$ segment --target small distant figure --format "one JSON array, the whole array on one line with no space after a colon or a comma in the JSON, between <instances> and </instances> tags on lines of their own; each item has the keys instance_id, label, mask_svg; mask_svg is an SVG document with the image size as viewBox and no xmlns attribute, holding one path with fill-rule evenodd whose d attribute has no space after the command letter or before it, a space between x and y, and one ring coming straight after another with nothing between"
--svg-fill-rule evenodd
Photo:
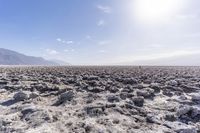
<instances>
[{"instance_id":1,"label":"small distant figure","mask_svg":"<svg viewBox=\"0 0 200 133\"><path fill-rule=\"evenodd\" d=\"M142 69L142 66L139 66L139 69Z\"/></svg>"}]
</instances>

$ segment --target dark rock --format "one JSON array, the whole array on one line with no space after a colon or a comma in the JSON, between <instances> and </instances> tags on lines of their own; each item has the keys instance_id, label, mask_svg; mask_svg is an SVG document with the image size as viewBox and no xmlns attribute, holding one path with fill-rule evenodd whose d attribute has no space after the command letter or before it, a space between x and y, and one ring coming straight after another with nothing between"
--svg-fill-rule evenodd
<instances>
[{"instance_id":1,"label":"dark rock","mask_svg":"<svg viewBox=\"0 0 200 133\"><path fill-rule=\"evenodd\" d=\"M99 92L105 91L105 88L103 87L89 87L86 89L90 92L97 93L101 93Z\"/></svg>"},{"instance_id":2,"label":"dark rock","mask_svg":"<svg viewBox=\"0 0 200 133\"><path fill-rule=\"evenodd\" d=\"M143 90L139 90L136 92L137 96L143 96L145 98L152 98L156 95L154 95L154 90L153 90L150 88L146 88Z\"/></svg>"},{"instance_id":3,"label":"dark rock","mask_svg":"<svg viewBox=\"0 0 200 133\"><path fill-rule=\"evenodd\" d=\"M195 86L187 85L181 85L181 87L185 93L192 93L198 91L200 88Z\"/></svg>"},{"instance_id":4,"label":"dark rock","mask_svg":"<svg viewBox=\"0 0 200 133\"><path fill-rule=\"evenodd\" d=\"M11 82L18 82L20 80L18 78L15 78L11 79Z\"/></svg>"},{"instance_id":5,"label":"dark rock","mask_svg":"<svg viewBox=\"0 0 200 133\"><path fill-rule=\"evenodd\" d=\"M177 133L198 133L196 128L188 127L190 128L184 128L176 130Z\"/></svg>"},{"instance_id":6,"label":"dark rock","mask_svg":"<svg viewBox=\"0 0 200 133\"><path fill-rule=\"evenodd\" d=\"M124 109L119 107L115 107L114 110L115 111L123 115L125 114L125 113Z\"/></svg>"},{"instance_id":7,"label":"dark rock","mask_svg":"<svg viewBox=\"0 0 200 133\"><path fill-rule=\"evenodd\" d=\"M175 80L169 80L171 81L167 81L166 84L172 86L177 86L178 84L179 83Z\"/></svg>"},{"instance_id":8,"label":"dark rock","mask_svg":"<svg viewBox=\"0 0 200 133\"><path fill-rule=\"evenodd\" d=\"M125 92L121 92L123 93L120 93L120 98L123 100L127 99L125 98L130 98L134 97L134 94Z\"/></svg>"},{"instance_id":9,"label":"dark rock","mask_svg":"<svg viewBox=\"0 0 200 133\"><path fill-rule=\"evenodd\" d=\"M132 78L126 78L122 79L122 82L125 84L131 84L129 85L137 84L138 83L136 79Z\"/></svg>"},{"instance_id":10,"label":"dark rock","mask_svg":"<svg viewBox=\"0 0 200 133\"><path fill-rule=\"evenodd\" d=\"M8 83L8 81L2 80L0 80L0 85L7 85Z\"/></svg>"},{"instance_id":11,"label":"dark rock","mask_svg":"<svg viewBox=\"0 0 200 133\"><path fill-rule=\"evenodd\" d=\"M7 126L11 124L12 122L12 121L4 119L5 118L0 118L0 127ZM0 130L1 132L1 127Z\"/></svg>"},{"instance_id":12,"label":"dark rock","mask_svg":"<svg viewBox=\"0 0 200 133\"><path fill-rule=\"evenodd\" d=\"M177 117L173 114L166 114L164 119L168 121L171 121L172 122L177 120Z\"/></svg>"},{"instance_id":13,"label":"dark rock","mask_svg":"<svg viewBox=\"0 0 200 133\"><path fill-rule=\"evenodd\" d=\"M5 85L4 88L5 90L10 91L14 91L21 88L20 86L20 88L16 87L13 85Z\"/></svg>"},{"instance_id":14,"label":"dark rock","mask_svg":"<svg viewBox=\"0 0 200 133\"><path fill-rule=\"evenodd\" d=\"M61 79L55 78L57 79L53 79L51 83L55 85L55 84L59 85L61 83L60 80Z\"/></svg>"},{"instance_id":15,"label":"dark rock","mask_svg":"<svg viewBox=\"0 0 200 133\"><path fill-rule=\"evenodd\" d=\"M120 122L120 120L116 119L115 118L112 122L114 123L112 124L119 124Z\"/></svg>"},{"instance_id":16,"label":"dark rock","mask_svg":"<svg viewBox=\"0 0 200 133\"><path fill-rule=\"evenodd\" d=\"M39 94L35 92L31 92L33 93L30 93L29 98L32 99L36 98L40 95Z\"/></svg>"},{"instance_id":17,"label":"dark rock","mask_svg":"<svg viewBox=\"0 0 200 133\"><path fill-rule=\"evenodd\" d=\"M111 103L115 102L119 102L120 101L118 97L116 96L108 96L107 98L108 102L112 102Z\"/></svg>"},{"instance_id":18,"label":"dark rock","mask_svg":"<svg viewBox=\"0 0 200 133\"><path fill-rule=\"evenodd\" d=\"M198 121L200 121L200 109L198 108L193 108L195 107L192 108L191 117L194 119L198 118Z\"/></svg>"},{"instance_id":19,"label":"dark rock","mask_svg":"<svg viewBox=\"0 0 200 133\"><path fill-rule=\"evenodd\" d=\"M83 79L84 80L97 80L98 82L99 78L98 76L90 75L86 75L88 76L84 76Z\"/></svg>"},{"instance_id":20,"label":"dark rock","mask_svg":"<svg viewBox=\"0 0 200 133\"><path fill-rule=\"evenodd\" d=\"M187 105L183 105L185 106L180 106L177 110L177 116L179 117L186 114L192 110L192 107Z\"/></svg>"},{"instance_id":21,"label":"dark rock","mask_svg":"<svg viewBox=\"0 0 200 133\"><path fill-rule=\"evenodd\" d=\"M169 90L163 90L162 94L166 96L171 97L173 96L173 93Z\"/></svg>"},{"instance_id":22,"label":"dark rock","mask_svg":"<svg viewBox=\"0 0 200 133\"><path fill-rule=\"evenodd\" d=\"M156 116L155 114L148 114L146 117L146 122L149 123L153 123L160 124L160 122Z\"/></svg>"},{"instance_id":23,"label":"dark rock","mask_svg":"<svg viewBox=\"0 0 200 133\"><path fill-rule=\"evenodd\" d=\"M66 88L61 88L63 89L59 89L57 92L57 95L59 95L66 92L66 91L71 89Z\"/></svg>"},{"instance_id":24,"label":"dark rock","mask_svg":"<svg viewBox=\"0 0 200 133\"><path fill-rule=\"evenodd\" d=\"M22 91L17 92L14 96L13 95L14 100L19 101L23 101L28 99L29 97L29 96L26 92Z\"/></svg>"},{"instance_id":25,"label":"dark rock","mask_svg":"<svg viewBox=\"0 0 200 133\"><path fill-rule=\"evenodd\" d=\"M130 109L134 109L134 105L130 104L131 103L127 103L123 105L122 108Z\"/></svg>"},{"instance_id":26,"label":"dark rock","mask_svg":"<svg viewBox=\"0 0 200 133\"><path fill-rule=\"evenodd\" d=\"M30 112L25 114L24 115L22 119L27 122L28 122L29 125L35 127L42 126L40 125L47 122L51 123L49 122L52 122L52 119L48 111L41 110L39 111Z\"/></svg>"},{"instance_id":27,"label":"dark rock","mask_svg":"<svg viewBox=\"0 0 200 133\"><path fill-rule=\"evenodd\" d=\"M38 85L31 87L34 88L38 91L38 92L43 93L55 91L59 91L59 87L57 86L48 86L45 84L38 84Z\"/></svg>"},{"instance_id":28,"label":"dark rock","mask_svg":"<svg viewBox=\"0 0 200 133\"><path fill-rule=\"evenodd\" d=\"M88 133L90 133L92 131L93 127L91 125L87 125L83 128L85 128L85 132Z\"/></svg>"},{"instance_id":29,"label":"dark rock","mask_svg":"<svg viewBox=\"0 0 200 133\"><path fill-rule=\"evenodd\" d=\"M127 98L127 93L120 93L120 97L123 101L124 100Z\"/></svg>"},{"instance_id":30,"label":"dark rock","mask_svg":"<svg viewBox=\"0 0 200 133\"><path fill-rule=\"evenodd\" d=\"M98 94L94 93L90 93L84 98L86 99L86 103L88 103L88 104L93 102L94 101L98 98L99 98Z\"/></svg>"},{"instance_id":31,"label":"dark rock","mask_svg":"<svg viewBox=\"0 0 200 133\"><path fill-rule=\"evenodd\" d=\"M40 110L35 107L36 106L30 105L29 105L24 107L23 107L21 111L22 115L22 118L24 118L27 114L31 113L30 114L34 112L38 111Z\"/></svg>"},{"instance_id":32,"label":"dark rock","mask_svg":"<svg viewBox=\"0 0 200 133\"><path fill-rule=\"evenodd\" d=\"M131 85L127 85L126 87L121 90L121 92L133 93L134 90L132 86Z\"/></svg>"},{"instance_id":33,"label":"dark rock","mask_svg":"<svg viewBox=\"0 0 200 133\"><path fill-rule=\"evenodd\" d=\"M97 117L102 115L105 114L104 110L105 112L105 107L103 106L91 106L89 107L85 107L85 109L84 109L89 116L92 117Z\"/></svg>"},{"instance_id":34,"label":"dark rock","mask_svg":"<svg viewBox=\"0 0 200 133\"><path fill-rule=\"evenodd\" d=\"M197 133L197 129L193 126L189 125L179 122L175 121L177 122L164 122L166 123L162 124L168 128L173 130L173 132L180 133Z\"/></svg>"},{"instance_id":35,"label":"dark rock","mask_svg":"<svg viewBox=\"0 0 200 133\"><path fill-rule=\"evenodd\" d=\"M187 97L183 94L182 93L179 97L180 100L187 100Z\"/></svg>"},{"instance_id":36,"label":"dark rock","mask_svg":"<svg viewBox=\"0 0 200 133\"><path fill-rule=\"evenodd\" d=\"M76 82L76 80L72 78L68 78L67 80L67 84L75 84Z\"/></svg>"},{"instance_id":37,"label":"dark rock","mask_svg":"<svg viewBox=\"0 0 200 133\"><path fill-rule=\"evenodd\" d=\"M121 90L121 92L125 92L126 94L126 92L129 93L133 93L133 89L132 89L125 88Z\"/></svg>"},{"instance_id":38,"label":"dark rock","mask_svg":"<svg viewBox=\"0 0 200 133\"><path fill-rule=\"evenodd\" d=\"M178 117L182 122L187 124L187 123L191 121L195 123L198 122L200 122L200 109L192 107L193 106L184 105L182 106L180 106L177 111L177 115Z\"/></svg>"},{"instance_id":39,"label":"dark rock","mask_svg":"<svg viewBox=\"0 0 200 133\"><path fill-rule=\"evenodd\" d=\"M136 89L143 90L141 89L145 88L147 87L143 84L139 84L132 86Z\"/></svg>"},{"instance_id":40,"label":"dark rock","mask_svg":"<svg viewBox=\"0 0 200 133\"><path fill-rule=\"evenodd\" d=\"M107 126L112 124L109 119L104 118L100 118L96 120L97 123L102 125Z\"/></svg>"},{"instance_id":41,"label":"dark rock","mask_svg":"<svg viewBox=\"0 0 200 133\"><path fill-rule=\"evenodd\" d=\"M99 86L99 82L97 81L95 81L91 80L93 81L88 81L86 82L88 85L92 87Z\"/></svg>"},{"instance_id":42,"label":"dark rock","mask_svg":"<svg viewBox=\"0 0 200 133\"><path fill-rule=\"evenodd\" d=\"M109 108L113 108L117 106L116 104L106 104L106 106L104 107Z\"/></svg>"},{"instance_id":43,"label":"dark rock","mask_svg":"<svg viewBox=\"0 0 200 133\"><path fill-rule=\"evenodd\" d=\"M62 93L59 98L61 101L71 101L74 97L74 92L72 91L67 91L69 92Z\"/></svg>"},{"instance_id":44,"label":"dark rock","mask_svg":"<svg viewBox=\"0 0 200 133\"><path fill-rule=\"evenodd\" d=\"M116 87L108 87L108 89L106 89L112 93L116 93L120 90Z\"/></svg>"},{"instance_id":45,"label":"dark rock","mask_svg":"<svg viewBox=\"0 0 200 133\"><path fill-rule=\"evenodd\" d=\"M132 99L133 102L136 106L141 107L143 106L144 102L144 97L136 97Z\"/></svg>"},{"instance_id":46,"label":"dark rock","mask_svg":"<svg viewBox=\"0 0 200 133\"><path fill-rule=\"evenodd\" d=\"M92 103L94 100L94 98L92 97L88 97L86 101L87 104Z\"/></svg>"},{"instance_id":47,"label":"dark rock","mask_svg":"<svg viewBox=\"0 0 200 133\"><path fill-rule=\"evenodd\" d=\"M156 93L159 93L161 88L159 83L151 83L150 86L150 88L154 89L155 94Z\"/></svg>"},{"instance_id":48,"label":"dark rock","mask_svg":"<svg viewBox=\"0 0 200 133\"><path fill-rule=\"evenodd\" d=\"M200 94L198 93L194 94L192 94L191 97L192 101L198 103L200 103Z\"/></svg>"},{"instance_id":49,"label":"dark rock","mask_svg":"<svg viewBox=\"0 0 200 133\"><path fill-rule=\"evenodd\" d=\"M74 97L75 95L73 91L69 91L64 93L63 93L59 96L58 100L55 104L55 105L59 105L67 102L67 101L71 101Z\"/></svg>"}]
</instances>

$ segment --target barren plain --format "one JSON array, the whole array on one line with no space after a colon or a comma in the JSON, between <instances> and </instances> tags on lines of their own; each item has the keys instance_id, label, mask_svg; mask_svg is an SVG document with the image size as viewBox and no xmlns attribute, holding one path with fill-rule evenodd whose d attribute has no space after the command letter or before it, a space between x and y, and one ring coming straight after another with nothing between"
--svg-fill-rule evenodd
<instances>
[{"instance_id":1,"label":"barren plain","mask_svg":"<svg viewBox=\"0 0 200 133\"><path fill-rule=\"evenodd\" d=\"M40 66L36 67L25 66L23 67L0 67L0 133L200 133L200 67L149 67L145 66L139 67L123 66L104 66L100 67L96 66L85 67L81 66L65 67L44 67Z\"/></svg>"}]
</instances>

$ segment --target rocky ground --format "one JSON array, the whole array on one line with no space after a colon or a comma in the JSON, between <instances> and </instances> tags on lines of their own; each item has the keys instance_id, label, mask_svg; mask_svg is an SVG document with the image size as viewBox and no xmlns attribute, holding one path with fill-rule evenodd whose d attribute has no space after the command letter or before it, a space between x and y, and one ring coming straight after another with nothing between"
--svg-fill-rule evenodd
<instances>
[{"instance_id":1,"label":"rocky ground","mask_svg":"<svg viewBox=\"0 0 200 133\"><path fill-rule=\"evenodd\" d=\"M169 133L200 133L200 67L0 67L0 133L79 133Z\"/></svg>"}]
</instances>

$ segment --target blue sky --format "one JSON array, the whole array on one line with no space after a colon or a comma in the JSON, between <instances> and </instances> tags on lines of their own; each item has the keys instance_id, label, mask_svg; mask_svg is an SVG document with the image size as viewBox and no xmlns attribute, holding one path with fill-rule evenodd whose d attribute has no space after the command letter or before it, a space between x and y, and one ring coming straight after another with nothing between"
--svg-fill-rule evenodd
<instances>
[{"instance_id":1,"label":"blue sky","mask_svg":"<svg viewBox=\"0 0 200 133\"><path fill-rule=\"evenodd\" d=\"M165 0L151 0L151 4L146 0L71 0L12 0L0 0L0 47L10 49L29 55L44 57L46 59L57 59L77 65L121 64L133 64L158 63L165 59L183 59L187 56L199 56L200 52L200 7L200 2L197 0L169 0L170 2L166 4ZM187 65L192 65L191 62Z\"/></svg>"}]
</instances>

